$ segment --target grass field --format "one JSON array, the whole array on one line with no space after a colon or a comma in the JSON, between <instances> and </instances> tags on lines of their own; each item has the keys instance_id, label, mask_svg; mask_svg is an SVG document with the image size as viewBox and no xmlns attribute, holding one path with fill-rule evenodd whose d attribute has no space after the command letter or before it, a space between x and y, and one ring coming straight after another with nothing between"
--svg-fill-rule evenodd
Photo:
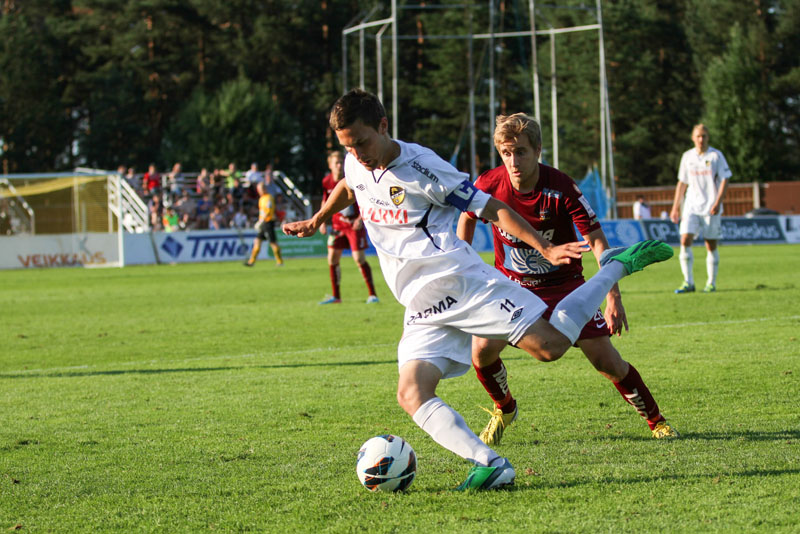
<instances>
[{"instance_id":1,"label":"grass field","mask_svg":"<svg viewBox=\"0 0 800 534\"><path fill-rule=\"evenodd\" d=\"M507 491L465 494L449 491L464 479L469 464L433 443L396 404L396 345L402 330L402 310L379 280L380 305L366 305L363 282L349 257L343 260L343 305L322 308L317 303L329 289L325 259L289 260L282 270L265 261L248 270L237 263L139 267L97 270L0 271L0 529L28 532L112 531L409 532L800 532L800 290L798 246L723 247L717 294L673 295L681 276L676 258L625 279L621 285L632 331L614 341L624 357L636 365L665 413L682 434L681 440L653 441L642 419L574 348L556 363L543 364L512 348L503 353L522 414L497 450L517 467L517 486ZM359 485L354 469L356 451L367 438L388 432L404 436L418 452L418 477L406 494L370 494ZM483 426L488 398L473 374L443 382L438 393L476 429ZM696 247L696 277L704 283L705 254Z\"/></svg>"}]
</instances>

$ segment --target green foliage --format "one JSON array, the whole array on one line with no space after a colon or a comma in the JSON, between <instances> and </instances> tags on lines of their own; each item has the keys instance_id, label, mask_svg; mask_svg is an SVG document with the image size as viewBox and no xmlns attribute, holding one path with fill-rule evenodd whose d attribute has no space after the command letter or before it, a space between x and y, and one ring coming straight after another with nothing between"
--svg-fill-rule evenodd
<instances>
[{"instance_id":1,"label":"green foliage","mask_svg":"<svg viewBox=\"0 0 800 534\"><path fill-rule=\"evenodd\" d=\"M738 25L731 27L729 47L724 54L710 61L703 76L702 85L706 109L707 125L716 140L714 146L722 149L734 175L734 180L738 177L742 180L751 178L748 173L750 168L767 169L773 155L769 153L769 130L764 127L767 117L766 97L768 92L766 76L753 56L752 46Z\"/></svg>"},{"instance_id":2,"label":"green foliage","mask_svg":"<svg viewBox=\"0 0 800 534\"><path fill-rule=\"evenodd\" d=\"M53 73L60 72L62 60L69 56L69 51L62 49L61 44L54 34L55 19L47 18L45 14L64 15L64 2L57 2L50 6L42 6L32 2L28 12L17 16L0 16L0 101L0 146L3 159L8 162L8 172L39 172L70 163L70 144L73 137L74 123L64 100L65 82Z\"/></svg>"},{"instance_id":3,"label":"green foliage","mask_svg":"<svg viewBox=\"0 0 800 534\"><path fill-rule=\"evenodd\" d=\"M265 154L312 194L326 169L325 151L337 144L327 125L327 111L342 89L342 29L372 13L370 21L389 16L388 3L371 0L284 1L278 0L140 0L124 2L113 0L32 0L3 3L0 27L0 138L4 144L2 157L10 172L61 170L79 165L110 168L123 164L141 169L152 162L165 169L181 154L204 154L205 160L223 161L236 152L240 167ZM680 154L688 148L691 126L706 116L715 120L712 136L736 164L735 180L795 179L800 171L800 47L796 38L800 15L800 0L737 1L733 0L606 0L602 2L616 174L619 186L673 184ZM396 120L400 137L430 146L446 159L457 152L456 166L469 170L468 101L470 63L468 33L489 33L488 3L473 0L457 5L428 1L422 10L401 2L399 13L399 115ZM599 159L599 87L597 31L557 35L559 167L578 179ZM269 88L274 105L295 125L288 140L241 147L239 152L211 137L202 149L176 145L175 132L186 130L190 106L196 115L201 101L212 107L223 85L241 79ZM530 36L496 38L494 50L496 113L534 112ZM489 109L489 41L473 40L471 62L474 75L477 167L485 171L493 156L491 135L494 119ZM537 3L537 30L596 24L595 2L562 0L555 3ZM545 160L553 161L550 101L550 37L539 34L537 44ZM530 29L527 1L494 2L494 32L518 32ZM748 111L741 117L719 109L718 82L734 79L746 92ZM375 28L365 32L366 89L376 91ZM391 48L387 31L382 42L385 100L391 110ZM358 84L358 35L348 37L348 88ZM759 159L742 168L739 159L752 152L751 139L759 146ZM759 113L762 131L752 139L753 121ZM740 27L742 43L731 41L730 28ZM184 160L186 171L199 170L200 162ZM734 58L732 46L747 56Z\"/></svg>"},{"instance_id":4,"label":"green foliage","mask_svg":"<svg viewBox=\"0 0 800 534\"><path fill-rule=\"evenodd\" d=\"M333 308L316 305L329 286L325 259L289 259L281 270L266 261L247 271L238 263L193 264L101 269L0 271L3 353L0 374L0 528L25 532L202 531L313 532L537 532L797 532L795 503L800 499L798 341L796 245L722 247L718 293L673 295L681 276L676 259L653 266L620 282L631 330L613 343L637 367L662 409L684 437L671 443L652 440L642 419L575 349L546 366L510 347L502 354L522 413L497 449L517 467L517 484L513 490L467 495L448 491L462 481L470 465L437 445L396 405L396 344L402 333L402 311L376 273L381 304L366 306L364 283L352 261L342 262L343 303ZM360 487L354 470L356 450L368 437L389 432L404 436L418 453L419 475L407 494L371 494ZM482 427L489 400L473 373L442 382L437 391L475 429Z\"/></svg>"},{"instance_id":5,"label":"green foliage","mask_svg":"<svg viewBox=\"0 0 800 534\"><path fill-rule=\"evenodd\" d=\"M297 142L296 128L289 115L274 103L271 90L264 84L255 84L243 77L223 84L217 92L210 96L200 89L196 91L177 115L165 137L164 152L166 158L173 161L192 162L200 167L215 168L226 167L229 162L257 161L263 164L274 160L279 156L290 154L293 143ZM214 150L209 153L209 146L214 146Z\"/></svg>"}]
</instances>

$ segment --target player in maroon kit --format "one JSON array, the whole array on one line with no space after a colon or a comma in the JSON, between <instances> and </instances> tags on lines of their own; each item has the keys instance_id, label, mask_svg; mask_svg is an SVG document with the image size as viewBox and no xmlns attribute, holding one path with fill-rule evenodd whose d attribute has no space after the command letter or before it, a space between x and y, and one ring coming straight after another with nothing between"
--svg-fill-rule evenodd
<instances>
[{"instance_id":1,"label":"player in maroon kit","mask_svg":"<svg viewBox=\"0 0 800 534\"><path fill-rule=\"evenodd\" d=\"M327 234L328 260L332 290L332 296L320 302L320 304L341 303L340 286L341 273L340 266L340 259L345 248L349 248L356 263L366 283L369 294L366 303L379 303L375 290L371 269L364 252L368 245L366 232L356 203L344 210L333 215L329 224L323 223L320 228L321 234ZM323 204L339 182L344 177L343 170L343 157L340 151L331 151L328 156L328 164L330 173L323 178Z\"/></svg>"},{"instance_id":2,"label":"player in maroon kit","mask_svg":"<svg viewBox=\"0 0 800 534\"><path fill-rule=\"evenodd\" d=\"M537 122L526 114L520 113L508 116L499 115L493 141L503 161L502 165L481 175L475 182L476 187L503 201L523 217L548 240L557 245L577 241L573 224L590 246L597 259L609 245L596 215L574 181L567 175L551 167L538 163L541 147L541 131ZM576 343L600 374L612 381L624 399L645 418L655 438L671 438L679 435L667 422L637 370L622 358L610 341L610 334L619 335L629 327L616 283L607 295L605 314L600 309L583 329ZM543 317L548 319L557 303L584 282L581 259L573 259L568 265L554 266L537 251L493 225L495 267L511 279L532 291L549 306ZM489 422L479 437L487 444L499 443L505 427L513 422L519 410L508 387L506 370L499 354L506 345L504 341L473 337L472 359L479 379L495 402L496 407ZM472 240L477 219L474 213L461 213L457 234L468 242Z\"/></svg>"}]
</instances>

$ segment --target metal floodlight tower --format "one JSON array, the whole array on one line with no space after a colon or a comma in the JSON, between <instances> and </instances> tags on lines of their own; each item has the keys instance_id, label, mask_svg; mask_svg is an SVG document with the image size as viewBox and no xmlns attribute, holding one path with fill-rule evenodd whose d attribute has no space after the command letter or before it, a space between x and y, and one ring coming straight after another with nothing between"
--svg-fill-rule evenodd
<instances>
[{"instance_id":1,"label":"metal floodlight tower","mask_svg":"<svg viewBox=\"0 0 800 534\"><path fill-rule=\"evenodd\" d=\"M531 37L532 80L534 112L537 121L541 118L537 45L537 35L547 36L550 40L552 137L553 165L558 168L559 160L558 146L557 79L555 41L558 34L597 30L599 57L600 172L603 186L611 202L611 217L616 218L617 212L613 157L613 146L604 47L601 0L596 0L596 24L540 30L536 29L536 9L535 0L528 0L530 30L524 31L495 33L494 28L494 0L489 0L489 33L473 34L471 9L472 5L456 4L436 6L406 5L404 9L424 9L469 8L469 35L426 35L425 39L468 39L469 66L468 70L469 98L468 122L470 131L470 168L472 175L476 177L474 102L474 93L476 85L472 57L472 45L475 40L489 39L489 132L493 130L496 105L494 47L495 40L510 37ZM391 27L392 61L392 135L395 139L398 135L399 112L398 107L398 40L403 39L418 39L416 35L398 35L397 0L391 0L391 17L373 21L368 20L378 11L376 6L358 22L350 25L342 31L343 72L342 79L343 92L348 90L348 72L347 35L359 32L359 86L365 89L365 30L380 26L376 34L377 94L383 102L383 74L381 44L386 30ZM495 151L490 150L491 166L495 165Z\"/></svg>"}]
</instances>

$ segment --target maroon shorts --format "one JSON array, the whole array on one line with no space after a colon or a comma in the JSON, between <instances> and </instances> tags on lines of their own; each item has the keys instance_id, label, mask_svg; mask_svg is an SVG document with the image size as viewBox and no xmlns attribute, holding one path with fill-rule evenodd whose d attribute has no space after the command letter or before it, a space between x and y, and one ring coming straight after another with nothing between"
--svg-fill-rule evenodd
<instances>
[{"instance_id":1,"label":"maroon shorts","mask_svg":"<svg viewBox=\"0 0 800 534\"><path fill-rule=\"evenodd\" d=\"M350 249L352 251L358 251L368 248L367 234L366 229L362 226L358 231L350 227L346 229L329 231L327 243L327 247L340 250Z\"/></svg>"},{"instance_id":2,"label":"maroon shorts","mask_svg":"<svg viewBox=\"0 0 800 534\"><path fill-rule=\"evenodd\" d=\"M584 283L583 277L579 277L556 286L531 288L531 291L544 301L548 308L543 315L544 318L549 320L554 308L565 296ZM604 318L602 311L598 308L593 318L589 320L580 333L578 340L606 336L610 336L611 332Z\"/></svg>"}]
</instances>

